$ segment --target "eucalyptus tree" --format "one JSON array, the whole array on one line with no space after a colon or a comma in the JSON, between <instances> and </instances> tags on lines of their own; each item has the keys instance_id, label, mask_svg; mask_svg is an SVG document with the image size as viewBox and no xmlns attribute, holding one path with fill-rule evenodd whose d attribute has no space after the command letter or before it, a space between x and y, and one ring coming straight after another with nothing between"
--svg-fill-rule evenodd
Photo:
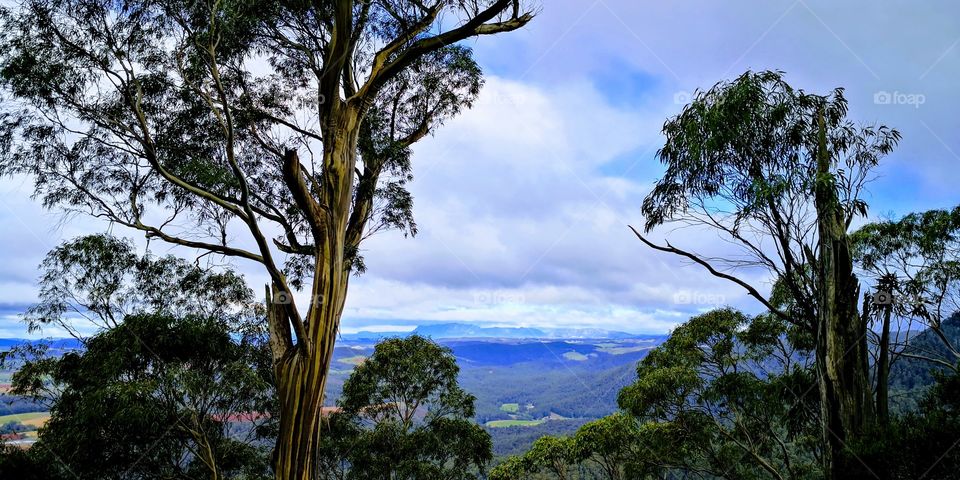
<instances>
[{"instance_id":1,"label":"eucalyptus tree","mask_svg":"<svg viewBox=\"0 0 960 480\"><path fill-rule=\"evenodd\" d=\"M815 479L823 477L819 459L823 449L820 438L816 395L802 395L817 388L813 368L813 337L771 313L752 317L725 307L696 316L676 328L668 339L638 363L636 380L619 391L618 404L624 410L585 424L572 436L572 445L561 439L546 437L527 452L503 462L491 471L491 478L508 480L523 479L541 470L552 472L551 478L581 478L565 476L572 466L586 466L592 477L613 480L644 478L743 479Z\"/></svg>"},{"instance_id":2,"label":"eucalyptus tree","mask_svg":"<svg viewBox=\"0 0 960 480\"><path fill-rule=\"evenodd\" d=\"M640 419L627 412L618 412L585 424L579 428L575 435L562 437L546 436L537 440L529 450L520 455L509 456L490 471L490 480L575 479L603 479L608 480L662 478L717 478L722 476L702 467L702 453L712 439L691 425L678 422Z\"/></svg>"},{"instance_id":3,"label":"eucalyptus tree","mask_svg":"<svg viewBox=\"0 0 960 480\"><path fill-rule=\"evenodd\" d=\"M637 366L638 380L621 390L618 400L621 407L639 420L644 429L651 423L658 426L661 435L655 443L648 440L644 448L633 447L648 458L649 463L704 478L744 478L803 479L823 478L817 460L820 453L816 397L802 394L815 389L810 336L775 316L768 314L751 318L738 311L726 308L711 311L692 318L677 328L666 342L650 352ZM653 455L643 450L657 448L660 444L674 445L674 451Z\"/></svg>"},{"instance_id":4,"label":"eucalyptus tree","mask_svg":"<svg viewBox=\"0 0 960 480\"><path fill-rule=\"evenodd\" d=\"M607 480L625 480L627 466L634 460L646 452L636 452L640 447L640 427L635 418L628 414L622 412L618 412L587 423L578 429L573 439L585 461L595 464Z\"/></svg>"},{"instance_id":5,"label":"eucalyptus tree","mask_svg":"<svg viewBox=\"0 0 960 480\"><path fill-rule=\"evenodd\" d=\"M216 270L170 255L138 254L132 242L105 234L80 237L64 242L48 252L40 267L38 302L23 313L28 332L50 334L50 327L63 331L85 346L92 337L118 329L130 315L158 315L180 318L193 317L219 320L232 335L249 338L251 346L264 343L266 333L261 323L254 320L263 314L263 308L254 301L253 293L240 275L228 269ZM46 342L24 343L0 353L0 366L16 370L12 380L20 394L29 396L36 402L50 406L58 400L63 385L48 380L61 361L50 354Z\"/></svg>"},{"instance_id":6,"label":"eucalyptus tree","mask_svg":"<svg viewBox=\"0 0 960 480\"><path fill-rule=\"evenodd\" d=\"M254 296L241 275L229 269L218 270L201 266L172 255L139 254L131 241L105 234L96 234L76 238L63 243L48 252L40 266L39 301L23 314L29 331L42 332L45 327L58 327L80 342L85 342L90 335L119 327L126 316L137 314L214 317L224 319L238 333L248 328L257 329L251 320L264 312L254 302Z\"/></svg>"},{"instance_id":7,"label":"eucalyptus tree","mask_svg":"<svg viewBox=\"0 0 960 480\"><path fill-rule=\"evenodd\" d=\"M40 431L37 443L31 449L39 462L51 462L61 473L53 478L107 479L172 478L195 479L270 478L269 445L258 434L259 415L273 401L268 377L258 366L265 360L251 338L237 338L224 318L143 314L125 316L121 325L88 338L85 349L51 359L47 369L20 370L14 377L12 393L28 395L43 394L34 388L50 381L60 389L51 406L51 418Z\"/></svg>"},{"instance_id":8,"label":"eucalyptus tree","mask_svg":"<svg viewBox=\"0 0 960 480\"><path fill-rule=\"evenodd\" d=\"M459 368L451 350L423 337L414 335L407 338L391 338L377 344L374 353L356 368L344 384L342 397L338 402L342 410L329 416L327 420L330 429L340 433L335 439L328 435L322 440L321 478L356 480L375 478L421 480L473 480L481 478L486 465L492 459L492 443L489 434L473 421L475 398L460 387L458 381Z\"/></svg>"},{"instance_id":9,"label":"eucalyptus tree","mask_svg":"<svg viewBox=\"0 0 960 480\"><path fill-rule=\"evenodd\" d=\"M529 451L524 454L529 463L532 472L547 472L559 480L567 480L573 477L570 473L571 467L579 464L582 456L573 437L569 436L557 437L545 436L536 440Z\"/></svg>"},{"instance_id":10,"label":"eucalyptus tree","mask_svg":"<svg viewBox=\"0 0 960 480\"><path fill-rule=\"evenodd\" d=\"M39 302L24 314L29 329L42 331L51 326L62 328L83 344L83 348L54 357L42 344L23 344L0 354L0 366L17 368L11 379L10 394L27 397L50 408L52 418L40 431L37 444L23 461L42 466L48 478L154 478L169 475L181 478L264 478L269 475L269 440L274 440L275 421L265 413L276 409L264 325L251 320L264 313L241 276L227 269L216 271L174 256L139 255L131 242L108 235L92 235L66 241L49 252L41 265ZM0 463L19 459L8 454Z\"/></svg>"},{"instance_id":11,"label":"eucalyptus tree","mask_svg":"<svg viewBox=\"0 0 960 480\"><path fill-rule=\"evenodd\" d=\"M667 121L662 129L667 141L657 154L667 170L643 203L647 232L664 224L681 224L711 230L740 250L727 258L712 258L674 246L657 244L633 230L647 246L684 257L706 268L710 274L737 284L775 315L803 329L818 340L816 352L824 443L830 446L825 457L827 475L840 479L859 465L845 450L846 443L866 431L874 416L866 340L868 302L860 309L861 291L854 269L848 231L855 218L866 214L867 206L861 195L880 159L894 149L901 135L887 126L857 125L846 118L848 107L841 88L827 95L815 95L790 87L779 72L747 72L733 81L722 82L696 96L678 116ZM781 282L790 299L790 309L777 305L738 273L744 269L763 269Z\"/></svg>"},{"instance_id":12,"label":"eucalyptus tree","mask_svg":"<svg viewBox=\"0 0 960 480\"><path fill-rule=\"evenodd\" d=\"M880 418L885 421L889 420L889 375L892 364L901 357L921 360L956 373L960 371L960 346L943 330L943 321L960 311L960 207L949 210L933 210L909 214L899 219L870 223L858 229L852 237L854 255L858 266L876 290L874 314L880 325L877 346L876 374L877 408ZM925 328L935 335L941 348L932 351L910 342L911 331L918 326Z\"/></svg>"},{"instance_id":13,"label":"eucalyptus tree","mask_svg":"<svg viewBox=\"0 0 960 480\"><path fill-rule=\"evenodd\" d=\"M491 470L489 477L492 480L524 480L530 477L529 473L532 467L527 457L514 455L506 458Z\"/></svg>"},{"instance_id":14,"label":"eucalyptus tree","mask_svg":"<svg viewBox=\"0 0 960 480\"><path fill-rule=\"evenodd\" d=\"M411 145L472 103L483 83L470 49L457 43L468 38L516 30L532 20L533 13L517 0L400 1L392 0L280 1L252 0L119 2L107 0L29 0L0 12L0 77L4 107L0 124L0 175L33 175L37 195L46 206L91 215L169 243L258 263L270 277L268 319L282 423L275 453L276 478L308 478L314 469L323 392L350 276L363 270L360 242L372 233L389 227L415 233L409 192ZM304 286L309 293L308 306L298 305L290 290Z\"/></svg>"}]
</instances>

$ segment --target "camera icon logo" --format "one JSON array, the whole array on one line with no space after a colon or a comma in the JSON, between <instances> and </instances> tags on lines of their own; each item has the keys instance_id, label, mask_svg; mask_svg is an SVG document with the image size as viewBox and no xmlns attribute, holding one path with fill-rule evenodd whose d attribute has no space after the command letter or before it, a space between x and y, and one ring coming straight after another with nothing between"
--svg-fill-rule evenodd
<instances>
[{"instance_id":1,"label":"camera icon logo","mask_svg":"<svg viewBox=\"0 0 960 480\"><path fill-rule=\"evenodd\" d=\"M673 99L675 104L680 105L684 105L690 102L692 97L691 93L686 91L679 91L674 94Z\"/></svg>"},{"instance_id":2,"label":"camera icon logo","mask_svg":"<svg viewBox=\"0 0 960 480\"><path fill-rule=\"evenodd\" d=\"M277 304L283 305L287 305L292 303L292 294L289 292L280 290L273 293L272 303Z\"/></svg>"},{"instance_id":3,"label":"camera icon logo","mask_svg":"<svg viewBox=\"0 0 960 480\"><path fill-rule=\"evenodd\" d=\"M874 94L873 100L875 104L882 105L887 105L891 104L893 100L893 96L890 92L884 91L879 91Z\"/></svg>"},{"instance_id":4,"label":"camera icon logo","mask_svg":"<svg viewBox=\"0 0 960 480\"><path fill-rule=\"evenodd\" d=\"M875 305L889 305L893 304L893 297L891 293L883 291L878 291L873 295L872 302Z\"/></svg>"}]
</instances>

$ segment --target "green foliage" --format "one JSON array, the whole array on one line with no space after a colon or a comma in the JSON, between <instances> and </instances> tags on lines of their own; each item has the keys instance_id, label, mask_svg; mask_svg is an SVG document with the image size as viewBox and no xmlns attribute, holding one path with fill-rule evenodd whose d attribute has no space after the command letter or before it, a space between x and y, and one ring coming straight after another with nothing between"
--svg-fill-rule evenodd
<instances>
[{"instance_id":1,"label":"green foliage","mask_svg":"<svg viewBox=\"0 0 960 480\"><path fill-rule=\"evenodd\" d=\"M874 412L868 366L867 325L861 320L859 282L853 271L847 231L855 218L868 214L863 192L874 168L900 142L900 132L882 125L859 125L847 119L848 105L841 88L820 96L790 86L779 71L750 72L697 93L680 114L664 123L665 142L657 155L667 170L643 203L646 230L674 221L711 231L740 249L740 255L707 258L670 245L658 246L635 232L646 245L695 261L715 276L742 286L779 321L787 322L802 331L781 330L783 338L804 349L813 343L823 405L777 408L774 392L788 390L803 403L808 391L803 384L813 384L809 369L796 369L785 354L771 376L766 361L736 347L744 341L730 326L742 321L698 317L690 321L704 328L687 328L672 352L648 357L651 370L638 369L641 378L621 396L622 404L636 414L706 426L711 439L694 458L707 459L706 470L748 478L758 475L800 478L812 474L819 452L802 448L808 437L793 427L805 424L803 410L823 410L821 441L829 447L823 457L828 476L843 476L846 463L844 441L862 434ZM770 298L736 274L737 268L763 268L777 282ZM787 350L767 346L761 351Z\"/></svg>"},{"instance_id":2,"label":"green foliage","mask_svg":"<svg viewBox=\"0 0 960 480\"><path fill-rule=\"evenodd\" d=\"M889 426L877 428L873 435L866 436L862 442L851 446L861 463L861 476L878 475L885 480L904 480L921 478L936 480L954 479L960 465L960 454L955 447L960 436L960 377L952 372L948 374L938 374L934 386L923 397L918 411L905 414L894 419Z\"/></svg>"},{"instance_id":3,"label":"green foliage","mask_svg":"<svg viewBox=\"0 0 960 480\"><path fill-rule=\"evenodd\" d=\"M939 362L930 362L928 358L946 361L954 356L944 342L943 337L956 349L960 349L960 314L955 314L940 324L938 333L928 329L918 332L913 332L901 350L908 355L917 354L916 356L899 356L891 366L890 383L891 390L897 393L890 399L896 402L892 406L893 410L918 411L922 400L930 386L936 383L936 373L949 374L956 371L957 365L949 366Z\"/></svg>"},{"instance_id":4,"label":"green foliage","mask_svg":"<svg viewBox=\"0 0 960 480\"><path fill-rule=\"evenodd\" d=\"M949 210L934 210L909 214L898 220L891 220L873 223L863 226L851 237L854 242L858 260L866 270L877 270L889 265L891 257L900 256L919 258L938 258L950 255L952 248L960 239L960 207Z\"/></svg>"},{"instance_id":5,"label":"green foliage","mask_svg":"<svg viewBox=\"0 0 960 480\"><path fill-rule=\"evenodd\" d=\"M130 241L103 234L80 237L61 244L48 253L41 265L39 302L26 311L24 317L31 331L41 330L44 326L53 325L63 328L82 341L83 335L75 329L71 319L81 315L99 329L116 328L125 315L148 313L182 316L192 315L221 317L238 325L256 314L251 292L241 276L229 270L213 271L171 255L159 257L150 254L138 255Z\"/></svg>"},{"instance_id":6,"label":"green foliage","mask_svg":"<svg viewBox=\"0 0 960 480\"><path fill-rule=\"evenodd\" d=\"M924 358L942 367L953 369L960 354L960 349L950 341L944 331L946 318L956 313L960 300L960 206L951 210L934 210L909 214L898 220L886 220L865 225L851 236L854 255L865 277L871 280L876 291L886 295L885 301L874 306L879 310L890 308L897 326L906 330L926 327L939 336L941 344L932 350L920 350L904 345L906 332L894 339L894 359L901 354Z\"/></svg>"},{"instance_id":7,"label":"green foliage","mask_svg":"<svg viewBox=\"0 0 960 480\"><path fill-rule=\"evenodd\" d=\"M651 351L637 366L637 381L621 390L619 402L624 411L583 425L573 437L543 437L523 456L512 457L490 473L501 479L521 478L537 472L549 472L553 478L574 478L571 469L592 471L595 477L619 480L630 478L663 478L670 475L691 475L700 478L818 478L819 424L817 416L818 398L812 368L812 352L792 343L790 332L798 328L773 315L763 315L753 318L731 309L719 309L695 317L677 328L665 343Z\"/></svg>"},{"instance_id":8,"label":"green foliage","mask_svg":"<svg viewBox=\"0 0 960 480\"><path fill-rule=\"evenodd\" d=\"M667 341L648 355L638 366L638 381L621 391L620 406L644 421L662 423L673 427L662 432L677 449L661 461L676 468L693 471L708 471L719 476L732 475L736 478L762 478L774 472L788 478L805 478L815 474L818 467L809 446L818 433L817 403L810 351L797 349L789 340L788 331L793 327L769 314L752 319L735 310L719 309L694 317L676 329Z\"/></svg>"},{"instance_id":9,"label":"green foliage","mask_svg":"<svg viewBox=\"0 0 960 480\"><path fill-rule=\"evenodd\" d=\"M638 444L641 440L641 430L635 419L625 413L619 412L586 424L579 429L574 438L577 450L581 457L596 463L603 471L610 480L620 480L625 478L623 472L627 465L635 461L638 455L643 455L647 452L637 452Z\"/></svg>"},{"instance_id":10,"label":"green foliage","mask_svg":"<svg viewBox=\"0 0 960 480\"><path fill-rule=\"evenodd\" d=\"M886 127L858 127L845 119L848 107L842 89L836 89L828 96L813 95L786 84L781 71L746 72L733 81L719 83L707 91L697 92L692 102L676 117L666 122L662 131L668 140L657 154L668 170L642 205L649 229L695 209L732 207L735 226L747 221L765 222L764 215L772 209L799 207L794 201L799 198L811 198L816 182L828 182L835 188L846 216L865 214L865 204L857 197L859 190L851 187L862 183L863 175L897 144L901 134ZM840 164L830 178L812 178L818 134L817 118L822 111L826 125L829 150Z\"/></svg>"},{"instance_id":11,"label":"green foliage","mask_svg":"<svg viewBox=\"0 0 960 480\"><path fill-rule=\"evenodd\" d=\"M474 101L481 85L481 73L469 48L457 44L465 39L520 29L534 16L518 2L288 2L226 0L213 2L78 0L31 0L0 8L0 100L17 106L0 112L0 176L29 176L34 182L34 194L45 206L93 216L172 244L258 263L269 276L271 290L287 297L269 316L272 348L275 356L284 416L317 416L329 365L317 356L334 344L343 304L350 274L364 271L359 244L372 233L391 227L413 235L412 198L404 185L410 180L410 147ZM313 470L316 431L304 431L293 422L281 422L276 467L280 476ZM300 310L290 292L308 282L325 297ZM472 414L472 399L447 399ZM287 398L289 391L317 400L304 403ZM308 365L305 369L286 369L287 364ZM247 238L236 241L237 226Z\"/></svg>"},{"instance_id":12,"label":"green foliage","mask_svg":"<svg viewBox=\"0 0 960 480\"><path fill-rule=\"evenodd\" d=\"M261 348L246 339L235 339L228 325L221 320L198 317L175 318L163 315L136 315L125 318L121 325L90 338L84 351L69 353L52 362L49 374L60 393L52 405L50 421L40 430L39 441L30 449L41 462L49 452L55 452L58 461L53 463L68 477L116 479L174 477L181 478L209 478L214 469L221 475L251 478L267 478L267 450L256 443L256 435L235 439L230 432L233 416L266 411L271 400L269 380L262 377L254 366L264 361Z\"/></svg>"},{"instance_id":13,"label":"green foliage","mask_svg":"<svg viewBox=\"0 0 960 480\"><path fill-rule=\"evenodd\" d=\"M450 350L422 337L414 335L406 338L389 339L377 344L373 355L357 367L345 383L339 404L343 412L331 414L327 420L321 447L321 477L355 479L378 478L416 479L475 479L492 457L490 437L483 429L470 420L474 413L474 397L461 389L457 382L459 369Z\"/></svg>"},{"instance_id":14,"label":"green foliage","mask_svg":"<svg viewBox=\"0 0 960 480\"><path fill-rule=\"evenodd\" d=\"M32 449L26 450L18 446L0 444L0 478L23 480L60 480L69 478L59 469L61 465L47 454L38 452Z\"/></svg>"},{"instance_id":15,"label":"green foliage","mask_svg":"<svg viewBox=\"0 0 960 480\"><path fill-rule=\"evenodd\" d=\"M826 95L815 95L790 86L780 71L747 72L732 81L719 82L707 91L699 91L681 113L664 124L665 143L657 155L667 169L643 203L646 230L671 222L681 222L712 231L739 248L743 255L706 259L669 245L660 249L694 259L711 268L711 272L747 288L753 297L774 313L805 329L810 336L818 331L821 283L825 280L818 275L820 221L835 217L839 229L850 224L856 216L866 216L866 204L861 197L873 168L894 149L901 137L899 132L882 125L857 125L846 118L848 105L841 88ZM762 267L779 282L772 299L765 298L757 288L729 273L741 267ZM826 165L818 165L821 135L825 144Z\"/></svg>"},{"instance_id":16,"label":"green foliage","mask_svg":"<svg viewBox=\"0 0 960 480\"><path fill-rule=\"evenodd\" d=\"M316 255L308 213L293 197L302 179L315 199L326 202L319 186L329 166L319 153L354 134L357 140L347 168L352 174L344 192L359 213L350 223L351 237L390 228L416 234L409 190L411 145L474 102L483 81L471 49L455 43L477 32L464 31L428 46L418 43L442 13L473 15L479 13L467 4L443 2L399 8L374 2L354 2L349 50L333 56L335 9L331 3L251 1L186 2L167 0L121 3L104 0L35 0L0 9L0 92L19 105L0 113L0 175L31 175L43 205L100 217L171 243L257 260L273 270L269 243L259 243L256 255L228 243L228 223L241 223L254 239L262 235L260 224L270 224L280 232L273 247L291 255L285 269L295 287L312 274L309 259ZM311 156L303 165L303 179L284 178L281 167L286 149L298 149ZM335 131L328 121L334 113L333 104L349 105L358 114L350 132ZM362 270L356 238L345 252L352 267ZM524 25L532 16L516 12L519 17L495 30L504 32ZM391 54L376 55L389 43Z\"/></svg>"},{"instance_id":17,"label":"green foliage","mask_svg":"<svg viewBox=\"0 0 960 480\"><path fill-rule=\"evenodd\" d=\"M527 477L528 473L532 468L527 456L511 456L492 469L489 476L490 480L519 480Z\"/></svg>"},{"instance_id":18,"label":"green foliage","mask_svg":"<svg viewBox=\"0 0 960 480\"><path fill-rule=\"evenodd\" d=\"M93 235L66 242L50 252L42 265L40 302L24 315L32 329L51 324L62 326L84 343L84 350L49 356L46 346L28 344L4 353L3 361L18 368L12 379L11 393L36 399L50 405L51 416L28 455L10 457L8 462L43 462L52 479L64 475L85 478L153 478L172 475L184 478L209 478L213 472L243 478L261 478L267 473L266 452L262 440L274 430L268 412L274 409L270 361L261 330L251 327L252 295L240 276L230 271L215 272L175 257L137 256L131 243L106 235ZM94 336L84 337L74 327L75 316L82 315L100 329ZM257 419L240 427L237 416Z\"/></svg>"},{"instance_id":19,"label":"green foliage","mask_svg":"<svg viewBox=\"0 0 960 480\"><path fill-rule=\"evenodd\" d=\"M579 462L582 456L574 437L554 437L546 436L535 441L530 451L523 456L528 460L530 468L533 472L544 470L551 473L561 480L567 479L570 466Z\"/></svg>"},{"instance_id":20,"label":"green foliage","mask_svg":"<svg viewBox=\"0 0 960 480\"><path fill-rule=\"evenodd\" d=\"M171 255L158 257L148 254L139 257L131 242L102 234L81 237L61 244L48 253L41 265L39 302L23 314L29 330L35 331L51 325L63 328L79 341L86 343L89 339L76 328L75 321L80 318L104 333L120 327L128 315L156 315L183 318L189 317L214 318L235 334L251 339L262 337L264 333L255 320L263 308L253 302L252 293L241 276L228 269L220 271L204 268ZM0 354L0 363L14 369L12 394L27 396L46 403L57 400L60 386L50 381L50 376L58 367L60 360L49 355L45 343L25 344Z\"/></svg>"},{"instance_id":21,"label":"green foliage","mask_svg":"<svg viewBox=\"0 0 960 480\"><path fill-rule=\"evenodd\" d=\"M423 337L414 335L403 339L397 338L385 340L377 345L374 354L356 368L343 387L343 396L340 402L344 410L351 414L363 414L378 421L385 419L401 422L406 428L411 425L420 406L430 406L430 411L441 416L448 412L463 417L472 418L474 398L459 387L457 380L459 368L451 351Z\"/></svg>"}]
</instances>

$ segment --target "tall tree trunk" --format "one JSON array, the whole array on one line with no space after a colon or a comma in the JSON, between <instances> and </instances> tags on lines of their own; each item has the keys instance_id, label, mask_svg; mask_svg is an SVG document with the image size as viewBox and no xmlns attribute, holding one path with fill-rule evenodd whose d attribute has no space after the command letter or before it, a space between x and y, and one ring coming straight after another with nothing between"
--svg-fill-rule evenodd
<instances>
[{"instance_id":1,"label":"tall tree trunk","mask_svg":"<svg viewBox=\"0 0 960 480\"><path fill-rule=\"evenodd\" d=\"M889 421L889 389L890 355L889 350L892 308L892 304L884 305L882 327L878 351L876 380L877 384L876 403L877 419L883 425L887 425Z\"/></svg>"},{"instance_id":2,"label":"tall tree trunk","mask_svg":"<svg viewBox=\"0 0 960 480\"><path fill-rule=\"evenodd\" d=\"M298 338L294 346L287 341L291 338L290 323L283 305L273 305L270 309L271 341L280 410L280 428L273 459L276 480L304 480L316 478L322 421L321 417L324 393L338 328L346 297L350 270L346 233L351 210L359 117L355 111L342 111L325 137L331 140L324 143L323 172L319 193L303 184L300 201L305 211L313 214L312 224L317 253L309 308L305 321L305 338ZM300 182L298 170L299 161L293 153L295 165L288 164L288 182Z\"/></svg>"},{"instance_id":3,"label":"tall tree trunk","mask_svg":"<svg viewBox=\"0 0 960 480\"><path fill-rule=\"evenodd\" d=\"M831 158L826 139L825 122L822 111L819 117L819 131L815 196L818 224L820 258L819 271L819 323L817 349L817 361L820 390L824 443L828 448L824 455L826 477L838 480L853 477L861 467L847 446L865 432L873 417L872 389L869 383L866 325L858 313L859 283L853 272L853 265L847 233L846 216L838 201L831 171Z\"/></svg>"},{"instance_id":4,"label":"tall tree trunk","mask_svg":"<svg viewBox=\"0 0 960 480\"><path fill-rule=\"evenodd\" d=\"M304 480L316 478L317 466L317 454L320 440L321 418L323 399L330 354L323 354L310 358L298 353L292 356L278 368L277 390L280 402L280 427L274 455L275 479L280 480ZM331 344L328 352L333 352Z\"/></svg>"},{"instance_id":5,"label":"tall tree trunk","mask_svg":"<svg viewBox=\"0 0 960 480\"><path fill-rule=\"evenodd\" d=\"M322 424L322 410L326 383L335 343L336 334L346 294L346 281L343 277L339 283L323 290L327 293L316 295L308 320L311 348L298 347L287 352L274 366L280 410L280 429L274 453L275 479L280 480L304 480L316 478L318 449ZM272 308L270 313L283 312L283 308Z\"/></svg>"}]
</instances>

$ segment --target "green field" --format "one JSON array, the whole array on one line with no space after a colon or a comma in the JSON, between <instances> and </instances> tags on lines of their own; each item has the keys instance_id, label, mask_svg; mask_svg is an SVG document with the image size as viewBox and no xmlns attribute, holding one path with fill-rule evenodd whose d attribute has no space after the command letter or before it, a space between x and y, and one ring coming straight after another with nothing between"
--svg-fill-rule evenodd
<instances>
[{"instance_id":1,"label":"green field","mask_svg":"<svg viewBox=\"0 0 960 480\"><path fill-rule=\"evenodd\" d=\"M525 427L541 425L547 421L546 419L541 419L537 420L500 420L490 421L485 424L488 427L495 428L508 427L521 426Z\"/></svg>"},{"instance_id":2,"label":"green field","mask_svg":"<svg viewBox=\"0 0 960 480\"><path fill-rule=\"evenodd\" d=\"M500 406L500 410L509 413L517 413L519 410L519 404L517 403L505 403Z\"/></svg>"},{"instance_id":3,"label":"green field","mask_svg":"<svg viewBox=\"0 0 960 480\"><path fill-rule=\"evenodd\" d=\"M366 357L362 355L358 355L354 356L340 359L338 361L342 363L355 366L359 365L365 361Z\"/></svg>"},{"instance_id":4,"label":"green field","mask_svg":"<svg viewBox=\"0 0 960 480\"><path fill-rule=\"evenodd\" d=\"M599 350L606 353L613 355L619 355L637 352L654 348L651 346L640 346L624 347L608 347L600 348Z\"/></svg>"},{"instance_id":5,"label":"green field","mask_svg":"<svg viewBox=\"0 0 960 480\"><path fill-rule=\"evenodd\" d=\"M21 423L28 426L37 427L41 426L48 420L50 416L49 412L32 412L26 413L0 416L0 424L2 424L14 421Z\"/></svg>"}]
</instances>

